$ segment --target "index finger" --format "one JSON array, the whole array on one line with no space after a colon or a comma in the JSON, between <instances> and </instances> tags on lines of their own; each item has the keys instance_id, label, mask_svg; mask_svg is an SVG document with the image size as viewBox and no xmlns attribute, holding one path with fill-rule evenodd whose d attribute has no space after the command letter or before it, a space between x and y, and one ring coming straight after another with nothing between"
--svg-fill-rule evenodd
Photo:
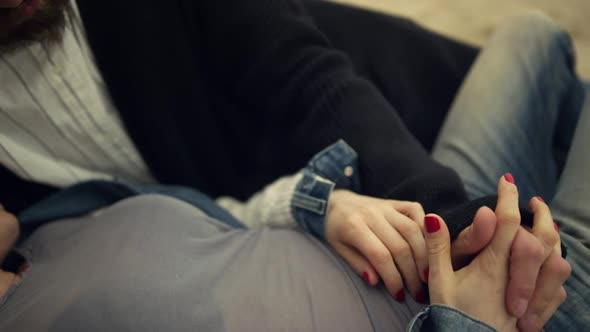
<instances>
[{"instance_id":1,"label":"index finger","mask_svg":"<svg viewBox=\"0 0 590 332\"><path fill-rule=\"evenodd\" d=\"M556 224L552 216L549 208L542 198L538 197L535 197L530 200L529 204L534 214L534 221L532 231L536 238L541 241L545 248L545 254L544 258L546 258L556 249L561 254L560 238Z\"/></svg>"},{"instance_id":2,"label":"index finger","mask_svg":"<svg viewBox=\"0 0 590 332\"><path fill-rule=\"evenodd\" d=\"M367 227L366 227L349 242L347 244L353 247L366 257L382 279L388 291L399 301L403 301L404 295L404 291L402 277L396 266L390 251L376 235Z\"/></svg>"},{"instance_id":3,"label":"index finger","mask_svg":"<svg viewBox=\"0 0 590 332\"><path fill-rule=\"evenodd\" d=\"M514 179L511 174L507 173L499 180L498 189L498 199L495 212L497 217L497 227L489 248L497 257L505 258L509 256L511 246L520 226L521 219L518 200L518 191Z\"/></svg>"}]
</instances>

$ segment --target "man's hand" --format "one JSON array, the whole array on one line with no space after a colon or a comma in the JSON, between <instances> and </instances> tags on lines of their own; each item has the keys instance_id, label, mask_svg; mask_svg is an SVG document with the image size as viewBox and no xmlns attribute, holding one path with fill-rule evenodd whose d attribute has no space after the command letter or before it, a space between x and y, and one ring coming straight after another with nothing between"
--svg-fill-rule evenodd
<instances>
[{"instance_id":1,"label":"man's hand","mask_svg":"<svg viewBox=\"0 0 590 332\"><path fill-rule=\"evenodd\" d=\"M524 230L519 232L513 245L510 263L511 267L510 284L507 290L507 309L514 315L519 318L518 327L523 331L539 331L553 315L557 309L566 300L566 293L563 285L571 273L571 265L561 257L561 246L558 228L554 222L549 209L543 200L537 197L530 200L529 204L535 215L532 234Z\"/></svg>"},{"instance_id":2,"label":"man's hand","mask_svg":"<svg viewBox=\"0 0 590 332\"><path fill-rule=\"evenodd\" d=\"M508 311L515 316L520 318L518 324L520 329L526 331L538 331L544 326L564 300L566 295L563 284L571 272L571 267L567 261L561 257L561 249L557 230L550 217L544 218L535 217L535 223L532 233L523 228L519 229L511 248L510 269L510 279L506 296L506 303ZM493 236L496 224L493 217L479 211L472 225L464 230L453 243L452 249L453 265L456 270L469 263L472 257L486 247ZM549 211L547 205L538 198L533 198L530 205L536 215L547 215Z\"/></svg>"}]
</instances>

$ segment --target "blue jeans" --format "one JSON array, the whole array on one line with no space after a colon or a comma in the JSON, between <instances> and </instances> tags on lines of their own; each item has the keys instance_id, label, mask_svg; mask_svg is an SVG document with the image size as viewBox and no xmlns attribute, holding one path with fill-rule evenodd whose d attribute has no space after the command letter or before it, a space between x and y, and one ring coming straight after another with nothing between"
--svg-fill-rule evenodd
<instances>
[{"instance_id":1,"label":"blue jeans","mask_svg":"<svg viewBox=\"0 0 590 332\"><path fill-rule=\"evenodd\" d=\"M567 34L541 14L524 14L511 19L499 29L479 57L456 98L433 151L434 159L458 171L471 198L495 194L498 180L503 173L510 172L515 176L522 202L527 202L532 196L542 196L550 205L554 217L560 225L561 240L568 248L568 260L574 269L565 286L569 297L545 327L549 331L581 331L590 327L590 257L590 156L588 148L590 144L590 99L584 105L585 89L573 72L574 59L572 44ZM562 155L567 157L564 165L560 160Z\"/></svg>"}]
</instances>

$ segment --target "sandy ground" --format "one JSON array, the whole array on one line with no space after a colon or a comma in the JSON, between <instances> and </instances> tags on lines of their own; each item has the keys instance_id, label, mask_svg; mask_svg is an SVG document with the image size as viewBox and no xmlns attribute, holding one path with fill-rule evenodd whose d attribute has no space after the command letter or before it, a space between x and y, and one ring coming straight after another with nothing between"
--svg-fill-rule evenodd
<instances>
[{"instance_id":1,"label":"sandy ground","mask_svg":"<svg viewBox=\"0 0 590 332\"><path fill-rule=\"evenodd\" d=\"M454 37L480 46L486 41L496 24L509 14L528 8L532 8L541 10L558 22L572 35L577 50L578 60L578 71L585 79L590 79L590 0L334 0L336 1L410 17L435 30Z\"/></svg>"}]
</instances>

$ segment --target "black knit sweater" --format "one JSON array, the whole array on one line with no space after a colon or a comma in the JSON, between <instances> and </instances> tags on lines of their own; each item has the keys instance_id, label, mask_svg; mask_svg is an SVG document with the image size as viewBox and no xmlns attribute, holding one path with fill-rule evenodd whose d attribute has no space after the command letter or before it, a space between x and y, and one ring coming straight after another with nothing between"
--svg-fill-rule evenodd
<instances>
[{"instance_id":1,"label":"black knit sweater","mask_svg":"<svg viewBox=\"0 0 590 332\"><path fill-rule=\"evenodd\" d=\"M359 152L362 182L366 195L418 201L430 212L438 212L444 215L453 235L470 223L476 210L483 204L493 205L494 198L468 203L462 183L455 172L432 161L428 150L436 136L448 107L476 53L474 49L428 32L407 21L322 2L291 0L160 1L78 0L79 8L96 61L127 129L153 174L163 183L192 186L212 196L227 195L245 198L276 178L300 169L311 156L341 138ZM21 181L4 168L0 173L3 186L0 199L10 210L17 212L55 189Z\"/></svg>"}]
</instances>

